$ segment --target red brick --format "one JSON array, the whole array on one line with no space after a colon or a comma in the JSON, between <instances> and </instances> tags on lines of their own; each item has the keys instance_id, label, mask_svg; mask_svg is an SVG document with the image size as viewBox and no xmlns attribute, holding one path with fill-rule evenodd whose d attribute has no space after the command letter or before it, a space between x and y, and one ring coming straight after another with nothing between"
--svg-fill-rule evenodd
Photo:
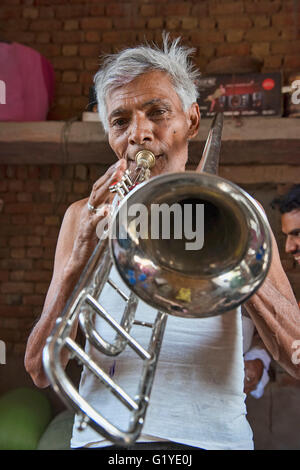
<instances>
[{"instance_id":1,"label":"red brick","mask_svg":"<svg viewBox=\"0 0 300 470\"><path fill-rule=\"evenodd\" d=\"M137 12L137 8L135 8L134 4L127 2L129 3L123 3L109 2L106 6L106 15L109 17L118 16L116 17L123 16L128 16L133 15L136 10L136 14Z\"/></svg>"},{"instance_id":2,"label":"red brick","mask_svg":"<svg viewBox=\"0 0 300 470\"><path fill-rule=\"evenodd\" d=\"M16 166L8 165L6 167L6 174L7 178L15 178L16 172Z\"/></svg>"},{"instance_id":3,"label":"red brick","mask_svg":"<svg viewBox=\"0 0 300 470\"><path fill-rule=\"evenodd\" d=\"M231 29L247 29L251 27L252 26L252 22L251 18L244 15L243 16L235 15L230 15L232 16L220 17L216 18L219 30L224 31L225 31L230 28Z\"/></svg>"},{"instance_id":4,"label":"red brick","mask_svg":"<svg viewBox=\"0 0 300 470\"><path fill-rule=\"evenodd\" d=\"M17 31L21 31L23 32L28 30L29 28L29 20L22 18L12 18L2 22L1 27L2 31L6 32L12 31L16 32ZM2 32L1 35L2 37Z\"/></svg>"},{"instance_id":5,"label":"red brick","mask_svg":"<svg viewBox=\"0 0 300 470\"><path fill-rule=\"evenodd\" d=\"M45 7L39 7L39 15L40 19L47 19L54 18L55 14L55 12L53 8Z\"/></svg>"},{"instance_id":6,"label":"red brick","mask_svg":"<svg viewBox=\"0 0 300 470\"><path fill-rule=\"evenodd\" d=\"M18 270L16 269L25 270L31 270L32 268L32 260L26 259L21 260L9 259L3 259L5 260L0 260L0 269L7 270Z\"/></svg>"},{"instance_id":7,"label":"red brick","mask_svg":"<svg viewBox=\"0 0 300 470\"><path fill-rule=\"evenodd\" d=\"M20 17L22 13L22 9L19 7L13 6L3 7L2 5L0 12L0 19L2 20L6 20L12 18L16 18Z\"/></svg>"},{"instance_id":8,"label":"red brick","mask_svg":"<svg viewBox=\"0 0 300 470\"><path fill-rule=\"evenodd\" d=\"M78 57L70 57L63 56L59 57L55 57L51 60L53 65L56 69L65 70L73 70L71 71L77 70L81 70L82 68L82 59Z\"/></svg>"},{"instance_id":9,"label":"red brick","mask_svg":"<svg viewBox=\"0 0 300 470\"><path fill-rule=\"evenodd\" d=\"M147 19L146 19L142 17L129 16L125 17L113 17L113 28L117 30L119 29L123 30L124 29L132 29L136 30L145 29L147 24Z\"/></svg>"},{"instance_id":10,"label":"red brick","mask_svg":"<svg viewBox=\"0 0 300 470\"><path fill-rule=\"evenodd\" d=\"M9 245L12 247L24 247L26 244L26 237L23 235L19 235L17 236L11 237L9 240Z\"/></svg>"},{"instance_id":11,"label":"red brick","mask_svg":"<svg viewBox=\"0 0 300 470\"><path fill-rule=\"evenodd\" d=\"M62 176L62 169L61 165L52 165L50 168L50 175L51 179L57 181L57 180L61 180Z\"/></svg>"},{"instance_id":12,"label":"red brick","mask_svg":"<svg viewBox=\"0 0 300 470\"><path fill-rule=\"evenodd\" d=\"M156 14L156 6L152 4L143 4L145 5L141 5L140 10L140 15L143 17L149 18L150 17L154 17Z\"/></svg>"},{"instance_id":13,"label":"red brick","mask_svg":"<svg viewBox=\"0 0 300 470\"><path fill-rule=\"evenodd\" d=\"M28 203L24 203L18 202L20 203L14 203L6 204L4 208L5 213L15 214L30 213L32 210L32 204Z\"/></svg>"},{"instance_id":14,"label":"red brick","mask_svg":"<svg viewBox=\"0 0 300 470\"><path fill-rule=\"evenodd\" d=\"M152 17L151 19L150 17L147 23L149 29L158 29L163 27L163 18L161 17ZM167 21L167 28L169 29L173 29L168 23L169 20L170 22L170 18L168 18ZM177 19L176 21L178 21Z\"/></svg>"},{"instance_id":15,"label":"red brick","mask_svg":"<svg viewBox=\"0 0 300 470\"><path fill-rule=\"evenodd\" d=\"M262 0L256 1L258 2L248 1L244 2L245 6L245 11L248 13L264 13L269 14L277 12L280 9L282 2L278 1L273 2L275 1L270 0L266 1Z\"/></svg>"},{"instance_id":16,"label":"red brick","mask_svg":"<svg viewBox=\"0 0 300 470\"><path fill-rule=\"evenodd\" d=\"M7 180L3 180L1 181L0 179L0 192L6 192L8 189L8 182Z\"/></svg>"},{"instance_id":17,"label":"red brick","mask_svg":"<svg viewBox=\"0 0 300 470\"><path fill-rule=\"evenodd\" d=\"M41 258L43 255L43 249L40 247L32 247L27 249L27 258L34 258L32 259Z\"/></svg>"},{"instance_id":18,"label":"red brick","mask_svg":"<svg viewBox=\"0 0 300 470\"><path fill-rule=\"evenodd\" d=\"M40 203L35 205L35 212L39 214L51 214L53 211L53 204L49 203Z\"/></svg>"},{"instance_id":19,"label":"red brick","mask_svg":"<svg viewBox=\"0 0 300 470\"><path fill-rule=\"evenodd\" d=\"M45 300L45 296L41 294L40 295L36 294L32 295L24 295L23 298L23 304L26 305L43 306Z\"/></svg>"},{"instance_id":20,"label":"red brick","mask_svg":"<svg viewBox=\"0 0 300 470\"><path fill-rule=\"evenodd\" d=\"M129 45L130 43L135 42L136 35L135 31L113 31L109 32L104 32L102 37L103 43L121 44L125 44Z\"/></svg>"},{"instance_id":21,"label":"red brick","mask_svg":"<svg viewBox=\"0 0 300 470\"><path fill-rule=\"evenodd\" d=\"M69 19L69 18L82 17L88 15L90 9L88 5L82 5L66 4L64 5L55 7L55 13L56 17L62 20Z\"/></svg>"},{"instance_id":22,"label":"red brick","mask_svg":"<svg viewBox=\"0 0 300 470\"><path fill-rule=\"evenodd\" d=\"M300 66L300 55L298 54L294 54L296 55L289 55L284 57L284 65L287 69L291 70L295 70L299 68Z\"/></svg>"},{"instance_id":23,"label":"red brick","mask_svg":"<svg viewBox=\"0 0 300 470\"><path fill-rule=\"evenodd\" d=\"M284 40L293 40L300 39L300 29L298 29L294 27L286 27L282 29L281 34L281 38Z\"/></svg>"},{"instance_id":24,"label":"red brick","mask_svg":"<svg viewBox=\"0 0 300 470\"><path fill-rule=\"evenodd\" d=\"M36 35L35 39L36 43L41 44L48 44L50 41L51 36L50 33L44 32L40 32L42 33L36 33Z\"/></svg>"},{"instance_id":25,"label":"red brick","mask_svg":"<svg viewBox=\"0 0 300 470\"><path fill-rule=\"evenodd\" d=\"M0 281L3 282L9 281L10 275L10 271L5 271L1 270L0 273Z\"/></svg>"},{"instance_id":26,"label":"red brick","mask_svg":"<svg viewBox=\"0 0 300 470\"><path fill-rule=\"evenodd\" d=\"M197 3L192 5L191 12L191 16L193 17L197 16L196 17L200 18L204 16L208 16L208 2L200 2L202 3L197 2Z\"/></svg>"},{"instance_id":27,"label":"red brick","mask_svg":"<svg viewBox=\"0 0 300 470\"><path fill-rule=\"evenodd\" d=\"M226 38L229 43L238 43L242 41L244 37L245 32L244 30L234 29L232 30L228 30L226 33Z\"/></svg>"},{"instance_id":28,"label":"red brick","mask_svg":"<svg viewBox=\"0 0 300 470\"><path fill-rule=\"evenodd\" d=\"M87 193L89 188L89 184L87 182L83 182L75 181L73 184L73 189L74 193L79 194L85 194Z\"/></svg>"},{"instance_id":29,"label":"red brick","mask_svg":"<svg viewBox=\"0 0 300 470\"><path fill-rule=\"evenodd\" d=\"M226 1L228 2L223 2L218 4L214 2L209 2L209 13L212 15L229 15L239 13L243 13L244 11L244 6L243 2L231 2Z\"/></svg>"},{"instance_id":30,"label":"red brick","mask_svg":"<svg viewBox=\"0 0 300 470\"><path fill-rule=\"evenodd\" d=\"M85 38L88 43L95 43L99 44L99 43L101 40L101 36L102 36L101 32L97 31L87 31L85 34Z\"/></svg>"},{"instance_id":31,"label":"red brick","mask_svg":"<svg viewBox=\"0 0 300 470\"><path fill-rule=\"evenodd\" d=\"M216 20L208 17L206 18L201 18L201 16L198 20L199 28L200 31L209 30L214 30L216 26Z\"/></svg>"},{"instance_id":32,"label":"red brick","mask_svg":"<svg viewBox=\"0 0 300 470\"><path fill-rule=\"evenodd\" d=\"M22 202L32 202L32 194L30 193L25 192L21 192L16 195L16 197L17 201Z\"/></svg>"},{"instance_id":33,"label":"red brick","mask_svg":"<svg viewBox=\"0 0 300 470\"><path fill-rule=\"evenodd\" d=\"M283 56L279 55L270 55L264 58L264 64L263 71L273 71L281 69L283 58Z\"/></svg>"},{"instance_id":34,"label":"red brick","mask_svg":"<svg viewBox=\"0 0 300 470\"><path fill-rule=\"evenodd\" d=\"M5 294L14 293L18 293L29 294L34 292L34 285L33 283L19 282L5 282L1 284L0 288L2 293L7 293Z\"/></svg>"},{"instance_id":35,"label":"red brick","mask_svg":"<svg viewBox=\"0 0 300 470\"><path fill-rule=\"evenodd\" d=\"M295 53L296 55L300 50L300 40L296 40L298 41L283 41L273 42L271 46L271 52L275 54L281 54L286 55Z\"/></svg>"},{"instance_id":36,"label":"red brick","mask_svg":"<svg viewBox=\"0 0 300 470\"><path fill-rule=\"evenodd\" d=\"M217 56L233 56L231 55L244 56L249 55L250 51L250 46L248 43L244 42L245 43L235 44L227 44L225 43L217 46Z\"/></svg>"},{"instance_id":37,"label":"red brick","mask_svg":"<svg viewBox=\"0 0 300 470\"><path fill-rule=\"evenodd\" d=\"M192 43L196 45L198 44L215 43L223 43L224 41L224 34L223 32L215 31L206 31L204 32L198 31L194 32L191 32L190 36L191 38Z\"/></svg>"},{"instance_id":38,"label":"red brick","mask_svg":"<svg viewBox=\"0 0 300 470\"><path fill-rule=\"evenodd\" d=\"M91 5L89 8L89 12L91 16L103 16L105 12L104 5L100 5L100 4L98 5Z\"/></svg>"},{"instance_id":39,"label":"red brick","mask_svg":"<svg viewBox=\"0 0 300 470\"><path fill-rule=\"evenodd\" d=\"M66 31L58 30L60 31L55 31L55 34L54 34L52 39L53 43L58 44L75 44L79 43L84 42L84 31Z\"/></svg>"},{"instance_id":40,"label":"red brick","mask_svg":"<svg viewBox=\"0 0 300 470\"><path fill-rule=\"evenodd\" d=\"M10 253L10 257L13 259L24 259L26 257L25 254L25 249L23 248L14 248L16 249L12 249Z\"/></svg>"},{"instance_id":41,"label":"red brick","mask_svg":"<svg viewBox=\"0 0 300 470\"><path fill-rule=\"evenodd\" d=\"M18 165L16 171L16 175L17 179L26 180L28 177L28 170L27 166L22 165Z\"/></svg>"},{"instance_id":42,"label":"red brick","mask_svg":"<svg viewBox=\"0 0 300 470\"><path fill-rule=\"evenodd\" d=\"M100 44L81 44L79 47L79 55L82 57L94 57L95 59L96 60L99 56L101 51L101 47Z\"/></svg>"},{"instance_id":43,"label":"red brick","mask_svg":"<svg viewBox=\"0 0 300 470\"><path fill-rule=\"evenodd\" d=\"M182 20L182 29L187 30L191 30L195 29L198 25L198 20L197 18L189 17L183 17Z\"/></svg>"},{"instance_id":44,"label":"red brick","mask_svg":"<svg viewBox=\"0 0 300 470\"><path fill-rule=\"evenodd\" d=\"M17 193L13 192L6 192L1 195L1 199L3 202L4 208L6 207L8 203L13 203L17 201Z\"/></svg>"},{"instance_id":45,"label":"red brick","mask_svg":"<svg viewBox=\"0 0 300 470\"><path fill-rule=\"evenodd\" d=\"M278 29L274 28L253 28L248 31L247 31L245 36L246 40L258 42L259 41L264 41L266 42L278 40L280 33Z\"/></svg>"},{"instance_id":46,"label":"red brick","mask_svg":"<svg viewBox=\"0 0 300 470\"><path fill-rule=\"evenodd\" d=\"M172 1L172 2L165 5L161 5L159 9L160 14L161 14L167 17L167 18L171 16L177 16L181 17L190 15L192 5L191 2L185 2L185 3L178 1Z\"/></svg>"},{"instance_id":47,"label":"red brick","mask_svg":"<svg viewBox=\"0 0 300 470\"><path fill-rule=\"evenodd\" d=\"M22 215L15 215L11 216L11 223L14 225L25 225L27 223L27 219L28 220L26 215L20 214Z\"/></svg>"},{"instance_id":48,"label":"red brick","mask_svg":"<svg viewBox=\"0 0 300 470\"><path fill-rule=\"evenodd\" d=\"M24 316L24 317L32 315L32 309L30 306L18 305L0 305L0 316L4 316L4 315L16 317L20 317ZM2 328L1 331L1 339L5 340L4 339L2 335Z\"/></svg>"},{"instance_id":49,"label":"red brick","mask_svg":"<svg viewBox=\"0 0 300 470\"><path fill-rule=\"evenodd\" d=\"M75 31L79 29L79 21L77 20L71 19L64 22L64 30L67 31Z\"/></svg>"},{"instance_id":50,"label":"red brick","mask_svg":"<svg viewBox=\"0 0 300 470\"><path fill-rule=\"evenodd\" d=\"M282 12L272 16L272 24L275 26L292 26L296 27L297 23L297 19L299 22L300 16L300 14L298 14L298 19L297 17L293 12L287 13L282 13Z\"/></svg>"},{"instance_id":51,"label":"red brick","mask_svg":"<svg viewBox=\"0 0 300 470\"><path fill-rule=\"evenodd\" d=\"M51 272L44 270L35 270L31 271L28 271L24 272L24 280L27 281L31 281L35 282L36 281L47 282L47 283L51 280L52 274Z\"/></svg>"},{"instance_id":52,"label":"red brick","mask_svg":"<svg viewBox=\"0 0 300 470\"><path fill-rule=\"evenodd\" d=\"M271 17L268 15L259 15L253 17L254 26L260 28L269 27L271 22Z\"/></svg>"},{"instance_id":53,"label":"red brick","mask_svg":"<svg viewBox=\"0 0 300 470\"><path fill-rule=\"evenodd\" d=\"M38 18L39 16L39 9L35 8L24 8L22 14L23 17L26 18L33 20Z\"/></svg>"},{"instance_id":54,"label":"red brick","mask_svg":"<svg viewBox=\"0 0 300 470\"><path fill-rule=\"evenodd\" d=\"M25 280L24 277L25 271L21 270L16 271L10 272L10 280L13 281L21 281Z\"/></svg>"},{"instance_id":55,"label":"red brick","mask_svg":"<svg viewBox=\"0 0 300 470\"><path fill-rule=\"evenodd\" d=\"M81 19L80 23L83 30L101 30L99 31L106 30L110 30L112 27L112 20L111 18L103 17L97 17L99 18L93 17L88 17L90 18L85 18Z\"/></svg>"},{"instance_id":56,"label":"red brick","mask_svg":"<svg viewBox=\"0 0 300 470\"><path fill-rule=\"evenodd\" d=\"M41 244L41 238L37 236L27 236L26 239L26 246L40 246Z\"/></svg>"},{"instance_id":57,"label":"red brick","mask_svg":"<svg viewBox=\"0 0 300 470\"><path fill-rule=\"evenodd\" d=\"M254 57L260 58L264 57L269 56L270 50L270 44L265 42L260 42L258 43L253 43L251 48L251 52Z\"/></svg>"},{"instance_id":58,"label":"red brick","mask_svg":"<svg viewBox=\"0 0 300 470\"><path fill-rule=\"evenodd\" d=\"M63 23L60 21L53 19L40 19L35 21L31 21L28 30L37 32L38 31L60 31L62 28Z\"/></svg>"}]
</instances>

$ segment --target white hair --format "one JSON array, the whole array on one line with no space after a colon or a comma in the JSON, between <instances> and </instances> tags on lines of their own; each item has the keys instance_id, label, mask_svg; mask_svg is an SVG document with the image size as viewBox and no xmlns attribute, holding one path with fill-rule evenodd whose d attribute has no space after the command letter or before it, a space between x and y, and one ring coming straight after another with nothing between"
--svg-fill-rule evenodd
<instances>
[{"instance_id":1,"label":"white hair","mask_svg":"<svg viewBox=\"0 0 300 470\"><path fill-rule=\"evenodd\" d=\"M150 46L148 44L126 49L116 54L112 54L105 57L101 69L94 75L94 83L98 106L98 112L105 131L108 132L108 121L106 101L107 94L116 88L129 83L139 76L147 72L154 70L159 70L167 73L173 82L174 88L182 103L183 110L187 111L192 104L197 101L198 95L196 82L199 77L200 73L190 61L190 56L194 51L194 49L179 45L180 37L169 44L169 33L163 34L163 45L161 50L157 45Z\"/></svg>"}]
</instances>

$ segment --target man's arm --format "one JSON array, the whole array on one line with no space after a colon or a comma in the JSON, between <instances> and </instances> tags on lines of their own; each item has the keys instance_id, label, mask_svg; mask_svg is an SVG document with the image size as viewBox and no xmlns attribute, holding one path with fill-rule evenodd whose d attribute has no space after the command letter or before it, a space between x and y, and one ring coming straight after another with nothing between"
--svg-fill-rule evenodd
<instances>
[{"instance_id":1,"label":"man's arm","mask_svg":"<svg viewBox=\"0 0 300 470\"><path fill-rule=\"evenodd\" d=\"M289 373L300 380L300 365L292 363L292 357L294 352L293 345L294 341L300 339L300 311L288 279L282 267L278 249L275 238L271 231L272 239L272 260L269 272L263 284L258 290L244 305L247 311L251 317L266 347L277 362Z\"/></svg>"},{"instance_id":2,"label":"man's arm","mask_svg":"<svg viewBox=\"0 0 300 470\"><path fill-rule=\"evenodd\" d=\"M32 331L28 340L25 357L25 367L27 371L31 376L36 386L43 388L50 385L44 371L42 361L43 348L47 339L54 327L56 319L62 312L71 293L75 286L80 274L79 269L75 269L75 266L72 267L71 255L74 243L74 230L77 225L77 210L76 205L72 205L67 211L63 220L56 248L54 267L52 279L45 301L43 310L40 319ZM64 358L65 365L67 362L67 354ZM75 337L77 328L73 333Z\"/></svg>"},{"instance_id":3,"label":"man's arm","mask_svg":"<svg viewBox=\"0 0 300 470\"><path fill-rule=\"evenodd\" d=\"M25 357L25 367L38 387L47 387L49 383L43 368L42 358L44 346L55 325L55 321L62 312L82 272L98 241L96 230L98 223L106 216L109 209L99 212L90 212L87 206L88 198L71 204L65 215L58 239L55 256L53 275L47 295L41 317L29 336ZM106 173L95 182L89 199L94 207L108 207L114 196L109 190L110 183L120 180L126 167L126 160L121 160L109 168ZM68 352L64 350L62 360L65 367L68 360ZM71 337L76 337L77 327L76 324Z\"/></svg>"}]
</instances>

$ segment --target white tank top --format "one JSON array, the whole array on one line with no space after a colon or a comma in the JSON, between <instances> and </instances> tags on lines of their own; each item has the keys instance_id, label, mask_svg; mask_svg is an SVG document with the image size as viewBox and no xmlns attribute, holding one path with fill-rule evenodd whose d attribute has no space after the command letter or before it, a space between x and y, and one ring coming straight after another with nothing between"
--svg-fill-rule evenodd
<instances>
[{"instance_id":1,"label":"white tank top","mask_svg":"<svg viewBox=\"0 0 300 470\"><path fill-rule=\"evenodd\" d=\"M179 317L168 316L166 328L143 430L138 442L167 440L210 450L253 450L252 432L246 417L245 396L243 392L244 376L243 347L241 313L239 309L220 316L202 319L187 319ZM127 430L129 423L129 411L84 367L80 385L80 394L101 414L123 430ZM86 349L94 360L100 363L106 372L113 374L113 379L119 384L133 397L136 393L141 371L141 360L128 346L121 355L114 358L101 354L87 342ZM82 431L78 430L79 419L76 415L70 447L101 447L112 444L88 426ZM120 319L124 306L122 298L112 293L112 289L107 283L101 295L101 303L115 318ZM135 325L130 332L143 346L147 347L152 329ZM136 316L138 320L153 321L156 315L154 309L140 301ZM100 319L96 319L97 328L106 339L113 339L116 333ZM113 267L110 277L128 294L128 290Z\"/></svg>"}]
</instances>

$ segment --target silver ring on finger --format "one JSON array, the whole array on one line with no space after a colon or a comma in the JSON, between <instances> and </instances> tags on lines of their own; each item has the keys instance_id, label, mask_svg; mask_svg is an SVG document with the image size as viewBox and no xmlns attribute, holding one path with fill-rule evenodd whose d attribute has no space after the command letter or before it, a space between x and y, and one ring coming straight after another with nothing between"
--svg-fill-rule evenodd
<instances>
[{"instance_id":1,"label":"silver ring on finger","mask_svg":"<svg viewBox=\"0 0 300 470\"><path fill-rule=\"evenodd\" d=\"M97 208L96 208L92 205L89 203L89 200L87 203L88 210L91 212L96 212L97 210Z\"/></svg>"}]
</instances>

